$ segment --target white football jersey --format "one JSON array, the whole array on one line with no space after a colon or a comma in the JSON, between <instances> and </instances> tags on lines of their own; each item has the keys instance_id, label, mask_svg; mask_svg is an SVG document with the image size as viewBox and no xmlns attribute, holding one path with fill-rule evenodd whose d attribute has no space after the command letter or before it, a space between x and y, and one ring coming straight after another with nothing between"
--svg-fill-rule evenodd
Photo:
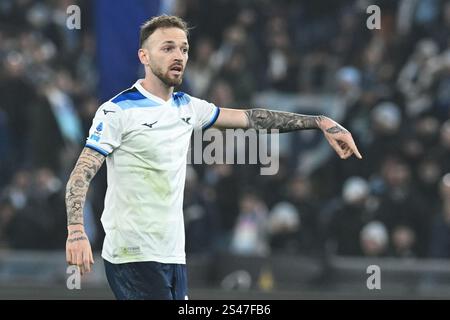
<instances>
[{"instance_id":1,"label":"white football jersey","mask_svg":"<svg viewBox=\"0 0 450 320\"><path fill-rule=\"evenodd\" d=\"M101 257L112 263L120 263L148 261L185 264L185 240L183 210L183 198L188 150L192 131L196 129L204 129L213 125L219 115L220 109L212 104L178 91L167 101L153 95L143 88L139 80L129 89L124 91L100 106L93 120L86 146L97 151L106 156L108 184L101 221L106 234Z\"/></svg>"}]
</instances>

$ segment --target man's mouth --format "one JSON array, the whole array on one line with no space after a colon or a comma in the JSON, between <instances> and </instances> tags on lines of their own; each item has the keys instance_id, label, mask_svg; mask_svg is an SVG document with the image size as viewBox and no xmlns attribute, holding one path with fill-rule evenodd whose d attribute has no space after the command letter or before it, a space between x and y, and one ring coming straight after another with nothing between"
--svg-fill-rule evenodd
<instances>
[{"instance_id":1,"label":"man's mouth","mask_svg":"<svg viewBox=\"0 0 450 320\"><path fill-rule=\"evenodd\" d=\"M181 74L183 70L183 67L180 65L175 65L171 67L170 68L169 70L176 74Z\"/></svg>"}]
</instances>

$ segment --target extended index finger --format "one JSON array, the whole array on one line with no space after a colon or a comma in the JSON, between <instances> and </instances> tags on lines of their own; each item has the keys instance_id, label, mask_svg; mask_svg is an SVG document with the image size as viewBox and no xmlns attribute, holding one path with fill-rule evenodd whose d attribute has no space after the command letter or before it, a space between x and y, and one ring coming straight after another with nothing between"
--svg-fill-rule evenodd
<instances>
[{"instance_id":1,"label":"extended index finger","mask_svg":"<svg viewBox=\"0 0 450 320\"><path fill-rule=\"evenodd\" d=\"M86 272L90 272L91 270L92 257L91 256L91 251L89 248L85 248L83 251L83 265L84 269Z\"/></svg>"},{"instance_id":2,"label":"extended index finger","mask_svg":"<svg viewBox=\"0 0 450 320\"><path fill-rule=\"evenodd\" d=\"M360 159L362 159L362 156L359 151L351 135L349 135L347 141L345 141L347 144L352 150L355 155Z\"/></svg>"}]
</instances>

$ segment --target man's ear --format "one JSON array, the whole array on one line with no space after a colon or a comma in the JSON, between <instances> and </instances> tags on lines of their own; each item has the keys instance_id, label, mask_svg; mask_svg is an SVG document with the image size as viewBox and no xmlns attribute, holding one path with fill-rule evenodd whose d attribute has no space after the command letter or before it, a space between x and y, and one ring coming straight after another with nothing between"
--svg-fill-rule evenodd
<instances>
[{"instance_id":1,"label":"man's ear","mask_svg":"<svg viewBox=\"0 0 450 320\"><path fill-rule=\"evenodd\" d=\"M149 64L149 60L148 51L146 49L142 48L141 47L138 51L138 56L142 64L147 65Z\"/></svg>"}]
</instances>

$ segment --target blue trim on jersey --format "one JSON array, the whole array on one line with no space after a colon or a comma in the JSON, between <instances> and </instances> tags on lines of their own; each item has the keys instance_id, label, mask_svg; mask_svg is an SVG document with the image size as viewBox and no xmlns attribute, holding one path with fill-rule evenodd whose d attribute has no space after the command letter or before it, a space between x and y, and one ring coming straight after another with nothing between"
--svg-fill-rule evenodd
<instances>
[{"instance_id":1,"label":"blue trim on jersey","mask_svg":"<svg viewBox=\"0 0 450 320\"><path fill-rule=\"evenodd\" d=\"M180 106L189 104L191 100L191 99L188 95L183 92L179 91L181 92L177 92L172 95L173 100L172 102L172 106L180 107Z\"/></svg>"},{"instance_id":2,"label":"blue trim on jersey","mask_svg":"<svg viewBox=\"0 0 450 320\"><path fill-rule=\"evenodd\" d=\"M154 107L162 105L145 97L144 99L138 100L125 100L117 102L115 103L123 110L125 110L135 108L139 108Z\"/></svg>"},{"instance_id":3,"label":"blue trim on jersey","mask_svg":"<svg viewBox=\"0 0 450 320\"><path fill-rule=\"evenodd\" d=\"M124 91L110 101L117 105L123 110L134 108L153 107L161 105L161 103L152 100L148 98L138 91L136 87L131 88Z\"/></svg>"},{"instance_id":4,"label":"blue trim on jersey","mask_svg":"<svg viewBox=\"0 0 450 320\"><path fill-rule=\"evenodd\" d=\"M147 99L143 94L136 90L137 91L130 89L123 92L113 99L111 100L113 103L117 103L121 101L128 100L138 100Z\"/></svg>"},{"instance_id":5,"label":"blue trim on jersey","mask_svg":"<svg viewBox=\"0 0 450 320\"><path fill-rule=\"evenodd\" d=\"M109 153L106 151L102 149L101 148L88 143L86 143L85 147L87 147L96 151L105 156L108 156Z\"/></svg>"},{"instance_id":6,"label":"blue trim on jersey","mask_svg":"<svg viewBox=\"0 0 450 320\"><path fill-rule=\"evenodd\" d=\"M211 127L216 121L220 113L220 108L216 106L216 110L214 115L208 124L204 125L202 129L205 130Z\"/></svg>"}]
</instances>

